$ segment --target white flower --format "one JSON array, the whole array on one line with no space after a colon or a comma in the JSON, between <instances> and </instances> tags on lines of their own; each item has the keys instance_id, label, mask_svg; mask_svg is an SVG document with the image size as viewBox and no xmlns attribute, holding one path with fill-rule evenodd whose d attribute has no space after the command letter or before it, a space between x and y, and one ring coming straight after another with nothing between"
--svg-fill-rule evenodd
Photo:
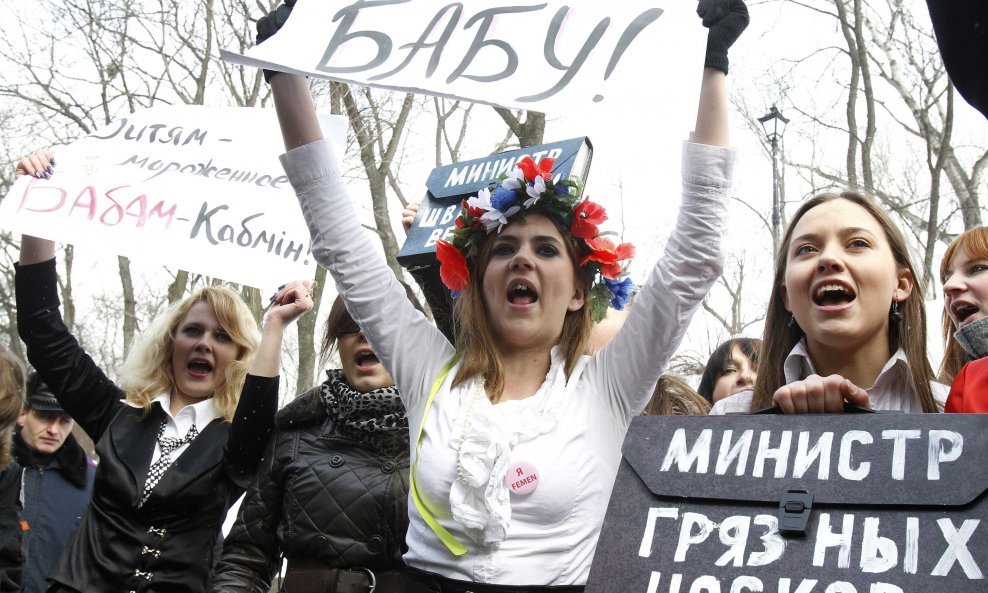
<instances>
[{"instance_id":1,"label":"white flower","mask_svg":"<svg viewBox=\"0 0 988 593\"><path fill-rule=\"evenodd\" d=\"M530 198L524 201L524 205L527 209L536 204L546 190L546 185L541 174L535 178L532 186L527 186L526 191Z\"/></svg>"},{"instance_id":2,"label":"white flower","mask_svg":"<svg viewBox=\"0 0 988 593\"><path fill-rule=\"evenodd\" d=\"M485 230L488 234L495 230L500 231L502 227L508 223L508 219L521 209L516 205L511 207L503 213L495 209L490 209L481 216L481 222L484 224Z\"/></svg>"},{"instance_id":3,"label":"white flower","mask_svg":"<svg viewBox=\"0 0 988 593\"><path fill-rule=\"evenodd\" d=\"M491 199L491 194L488 188L485 187L478 191L477 196L471 197L467 201L468 206L482 209L486 211L492 210Z\"/></svg>"},{"instance_id":4,"label":"white flower","mask_svg":"<svg viewBox=\"0 0 988 593\"><path fill-rule=\"evenodd\" d=\"M515 168L511 175L503 180L501 184L502 187L513 191L519 189L523 184L524 174L519 168Z\"/></svg>"}]
</instances>

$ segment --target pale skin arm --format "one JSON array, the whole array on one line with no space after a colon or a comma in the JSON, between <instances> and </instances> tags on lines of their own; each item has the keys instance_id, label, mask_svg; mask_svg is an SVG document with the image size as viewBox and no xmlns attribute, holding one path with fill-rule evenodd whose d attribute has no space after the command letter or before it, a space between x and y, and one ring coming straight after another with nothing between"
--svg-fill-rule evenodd
<instances>
[{"instance_id":1,"label":"pale skin arm","mask_svg":"<svg viewBox=\"0 0 988 593\"><path fill-rule=\"evenodd\" d=\"M280 367L280 356L285 328L313 307L311 282L307 280L299 280L284 286L272 297L272 307L265 316L260 344L249 373L261 377L275 377L279 375Z\"/></svg>"},{"instance_id":2,"label":"pale skin arm","mask_svg":"<svg viewBox=\"0 0 988 593\"><path fill-rule=\"evenodd\" d=\"M283 73L278 73L271 78L270 84L274 100L276 112L281 128L286 151L305 145L324 138L321 130L306 78L302 76Z\"/></svg>"},{"instance_id":3,"label":"pale skin arm","mask_svg":"<svg viewBox=\"0 0 988 593\"><path fill-rule=\"evenodd\" d=\"M867 392L850 381L838 375L823 376L811 375L805 379L788 384L778 389L773 396L774 401L786 414L797 414L842 413L845 402L867 408L872 407Z\"/></svg>"},{"instance_id":4,"label":"pale skin arm","mask_svg":"<svg viewBox=\"0 0 988 593\"><path fill-rule=\"evenodd\" d=\"M729 125L726 74L718 69L706 67L703 71L695 129L690 135L690 141L694 143L723 147L729 147Z\"/></svg>"},{"instance_id":5,"label":"pale skin arm","mask_svg":"<svg viewBox=\"0 0 988 593\"><path fill-rule=\"evenodd\" d=\"M15 170L15 178L27 175L46 179L52 174L54 166L54 155L49 149L35 151L19 161ZM35 264L53 259L55 255L55 245L53 241L27 235L22 235L19 259L21 265Z\"/></svg>"}]
</instances>

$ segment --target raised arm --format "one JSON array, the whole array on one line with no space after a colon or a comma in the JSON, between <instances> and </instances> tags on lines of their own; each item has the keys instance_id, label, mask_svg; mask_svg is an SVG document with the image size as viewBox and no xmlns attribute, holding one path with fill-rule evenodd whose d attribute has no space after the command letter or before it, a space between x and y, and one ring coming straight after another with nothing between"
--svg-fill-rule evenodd
<instances>
[{"instance_id":1,"label":"raised arm","mask_svg":"<svg viewBox=\"0 0 988 593\"><path fill-rule=\"evenodd\" d=\"M19 161L15 169L15 178L27 175L40 179L48 179L54 171L55 162L53 153L47 149L35 151ZM55 257L55 247L52 241L23 234L21 243L19 261L22 266L47 261Z\"/></svg>"},{"instance_id":2,"label":"raised arm","mask_svg":"<svg viewBox=\"0 0 988 593\"><path fill-rule=\"evenodd\" d=\"M300 280L282 286L271 299L271 308L265 316L260 344L252 365L248 372L252 375L263 377L274 377L279 375L281 350L284 331L292 322L313 308L311 281Z\"/></svg>"},{"instance_id":3,"label":"raised arm","mask_svg":"<svg viewBox=\"0 0 988 593\"><path fill-rule=\"evenodd\" d=\"M695 129L690 138L691 142L714 146L729 147L729 125L726 77L729 63L728 51L749 23L749 16L744 0L699 0L697 13L703 20L703 25L709 28Z\"/></svg>"},{"instance_id":4,"label":"raised arm","mask_svg":"<svg viewBox=\"0 0 988 593\"><path fill-rule=\"evenodd\" d=\"M726 81L727 51L749 22L744 0L702 0L698 11L709 31L695 130L684 148L682 177L683 196L676 225L660 259L637 297L625 324L610 343L597 354L598 389L609 396L603 399L616 421L625 423L638 414L648 401L656 382L680 344L692 317L722 271L723 259L721 240L726 221L726 203L732 179L735 154L727 148L729 141L728 103Z\"/></svg>"}]
</instances>

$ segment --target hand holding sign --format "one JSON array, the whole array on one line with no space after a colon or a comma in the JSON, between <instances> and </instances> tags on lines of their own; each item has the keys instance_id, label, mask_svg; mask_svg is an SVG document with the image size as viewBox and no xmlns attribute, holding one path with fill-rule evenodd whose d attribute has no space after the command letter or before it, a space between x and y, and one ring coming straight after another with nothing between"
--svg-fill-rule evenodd
<instances>
[{"instance_id":1,"label":"hand holding sign","mask_svg":"<svg viewBox=\"0 0 988 593\"><path fill-rule=\"evenodd\" d=\"M48 179L53 172L53 167L55 163L54 156L51 150L43 149L34 152L20 160L15 169L15 178L27 175L40 179Z\"/></svg>"},{"instance_id":2,"label":"hand holding sign","mask_svg":"<svg viewBox=\"0 0 988 593\"><path fill-rule=\"evenodd\" d=\"M258 20L256 26L257 31L256 44L259 44L273 36L287 21L295 4L295 0L286 0L283 4L268 14ZM263 69L264 80L270 83L271 77L279 72L278 71Z\"/></svg>"},{"instance_id":3,"label":"hand holding sign","mask_svg":"<svg viewBox=\"0 0 988 593\"><path fill-rule=\"evenodd\" d=\"M773 397L775 403L787 414L843 413L845 400L846 402L870 409L871 405L867 392L850 381L838 375L823 377L814 374L801 381L797 381L784 386L777 390Z\"/></svg>"},{"instance_id":4,"label":"hand holding sign","mask_svg":"<svg viewBox=\"0 0 988 593\"><path fill-rule=\"evenodd\" d=\"M709 28L704 66L722 70L726 74L728 70L728 50L740 36L749 23L749 15L744 0L701 0L697 12L703 19L703 25ZM706 11L700 12L702 7L708 7Z\"/></svg>"}]
</instances>

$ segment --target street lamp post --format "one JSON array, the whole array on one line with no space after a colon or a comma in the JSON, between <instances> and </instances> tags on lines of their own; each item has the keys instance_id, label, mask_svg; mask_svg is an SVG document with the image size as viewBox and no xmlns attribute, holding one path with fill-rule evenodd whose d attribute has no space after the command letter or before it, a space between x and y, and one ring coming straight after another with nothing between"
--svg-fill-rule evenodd
<instances>
[{"instance_id":1,"label":"street lamp post","mask_svg":"<svg viewBox=\"0 0 988 593\"><path fill-rule=\"evenodd\" d=\"M774 252L777 253L780 247L781 233L782 202L779 179L778 160L779 144L786 125L789 121L778 109L774 104L767 113L758 119L765 132L771 148L773 171L772 231Z\"/></svg>"}]
</instances>

